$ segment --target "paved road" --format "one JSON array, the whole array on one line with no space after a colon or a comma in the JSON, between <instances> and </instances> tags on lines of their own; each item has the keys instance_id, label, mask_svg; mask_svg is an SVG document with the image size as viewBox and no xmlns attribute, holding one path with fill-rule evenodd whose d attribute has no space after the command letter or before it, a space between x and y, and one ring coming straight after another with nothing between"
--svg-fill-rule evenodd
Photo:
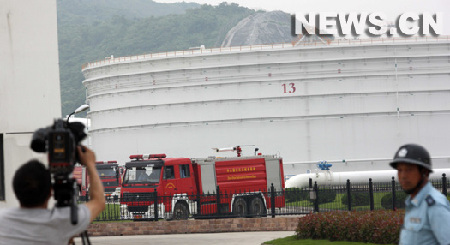
<instances>
[{"instance_id":1,"label":"paved road","mask_svg":"<svg viewBox=\"0 0 450 245\"><path fill-rule=\"evenodd\" d=\"M261 231L259 232L242 232L220 233L185 234L154 235L136 236L116 236L94 237L90 237L91 243L95 245L144 245L152 244L165 245L179 244L188 245L260 245L264 242L288 236L295 235L295 231ZM82 244L80 239L78 237L75 241L77 245Z\"/></svg>"}]
</instances>

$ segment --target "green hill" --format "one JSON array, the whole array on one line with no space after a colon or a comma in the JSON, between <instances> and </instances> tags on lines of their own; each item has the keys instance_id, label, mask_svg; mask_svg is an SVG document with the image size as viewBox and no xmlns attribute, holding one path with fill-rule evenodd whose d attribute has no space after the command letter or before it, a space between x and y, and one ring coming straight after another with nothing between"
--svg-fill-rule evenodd
<instances>
[{"instance_id":1,"label":"green hill","mask_svg":"<svg viewBox=\"0 0 450 245\"><path fill-rule=\"evenodd\" d=\"M201 4L193 3L159 3L149 0L57 0L58 12L58 20L59 24L64 23L75 25L83 23L91 23L99 21L104 21L110 19L113 15L123 16L130 19L134 19L145 18L153 16L162 16L172 14L185 14L186 9L199 8Z\"/></svg>"},{"instance_id":2,"label":"green hill","mask_svg":"<svg viewBox=\"0 0 450 245\"><path fill-rule=\"evenodd\" d=\"M146 0L58 0L58 35L61 89L62 111L63 116L67 115L80 105L85 103L85 89L81 82L85 79L81 72L82 64L102 59L113 55L117 57L164 51L183 50L203 44L207 47L219 47L227 32L241 20L256 11L233 4L223 3L217 6L184 3L164 4Z\"/></svg>"}]
</instances>

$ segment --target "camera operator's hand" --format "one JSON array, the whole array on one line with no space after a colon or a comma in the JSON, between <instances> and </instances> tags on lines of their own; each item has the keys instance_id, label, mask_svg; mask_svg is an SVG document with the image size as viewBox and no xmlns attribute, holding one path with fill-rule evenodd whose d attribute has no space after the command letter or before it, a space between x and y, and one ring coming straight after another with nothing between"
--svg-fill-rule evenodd
<instances>
[{"instance_id":1,"label":"camera operator's hand","mask_svg":"<svg viewBox=\"0 0 450 245\"><path fill-rule=\"evenodd\" d=\"M85 146L77 146L77 148L79 159L81 164L87 166L88 164L92 164L95 165L96 157L95 158L95 153L87 147Z\"/></svg>"},{"instance_id":2,"label":"camera operator's hand","mask_svg":"<svg viewBox=\"0 0 450 245\"><path fill-rule=\"evenodd\" d=\"M77 149L79 156L80 161L82 165L85 165L88 173L90 186L89 191L90 200L86 204L86 205L90 211L91 215L91 222L103 211L105 207L105 203L104 188L97 171L95 165L96 158L95 157L95 153L88 148L84 146L77 146Z\"/></svg>"}]
</instances>

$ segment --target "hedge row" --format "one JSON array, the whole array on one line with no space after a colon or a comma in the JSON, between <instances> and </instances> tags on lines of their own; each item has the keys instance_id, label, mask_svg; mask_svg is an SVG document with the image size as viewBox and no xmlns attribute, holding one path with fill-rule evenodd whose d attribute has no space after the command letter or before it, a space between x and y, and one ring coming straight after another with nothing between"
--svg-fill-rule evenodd
<instances>
[{"instance_id":1,"label":"hedge row","mask_svg":"<svg viewBox=\"0 0 450 245\"><path fill-rule=\"evenodd\" d=\"M356 192L351 194L351 198L352 206L369 206L370 204L370 200L369 193L365 192ZM397 209L401 209L405 208L405 200L407 196L406 192L401 191L397 191L396 194L396 205L395 205ZM381 200L381 206L387 210L392 209L392 197L393 197L392 193L388 193L383 196ZM347 194L343 194L341 201L343 205L347 205L348 201Z\"/></svg>"},{"instance_id":2,"label":"hedge row","mask_svg":"<svg viewBox=\"0 0 450 245\"><path fill-rule=\"evenodd\" d=\"M291 202L307 200L313 204L314 202L310 198L310 192L296 188L290 188L285 191L286 202ZM370 206L369 192L352 192L351 197L352 207L361 206ZM319 204L329 203L335 201L337 194L336 190L330 189L321 189L319 194L319 198L318 200ZM387 193L382 197L381 202L381 206L387 210L392 209L392 193ZM404 201L407 195L402 191L396 191L396 207L401 209L405 207ZM346 206L348 205L347 193L343 193L341 200L341 203Z\"/></svg>"},{"instance_id":3,"label":"hedge row","mask_svg":"<svg viewBox=\"0 0 450 245\"><path fill-rule=\"evenodd\" d=\"M310 214L299 219L298 227L296 231L297 239L324 239L332 241L368 242L382 244L398 244L400 228L403 222L404 211L382 211L354 211L350 212L346 211L341 211L317 213Z\"/></svg>"},{"instance_id":4,"label":"hedge row","mask_svg":"<svg viewBox=\"0 0 450 245\"><path fill-rule=\"evenodd\" d=\"M407 196L408 195L404 192L402 191L398 191L395 193L396 197L396 205L395 203L396 208L400 208L401 209L405 208L405 200ZM382 197L381 202L381 206L386 209L392 209L392 193L389 193Z\"/></svg>"},{"instance_id":5,"label":"hedge row","mask_svg":"<svg viewBox=\"0 0 450 245\"><path fill-rule=\"evenodd\" d=\"M351 193L351 202L352 206L369 206L370 204L370 200L369 193L367 192L353 192L355 193ZM341 203L346 206L348 205L348 195L346 194L344 194L341 199Z\"/></svg>"},{"instance_id":6,"label":"hedge row","mask_svg":"<svg viewBox=\"0 0 450 245\"><path fill-rule=\"evenodd\" d=\"M308 201L313 205L314 201L310 199L310 191L304 190L297 188L287 188L285 192L286 203L287 202L291 202L307 200ZM320 189L320 194L318 199L318 203L321 204L332 202L336 199L337 192L335 190L331 189Z\"/></svg>"}]
</instances>

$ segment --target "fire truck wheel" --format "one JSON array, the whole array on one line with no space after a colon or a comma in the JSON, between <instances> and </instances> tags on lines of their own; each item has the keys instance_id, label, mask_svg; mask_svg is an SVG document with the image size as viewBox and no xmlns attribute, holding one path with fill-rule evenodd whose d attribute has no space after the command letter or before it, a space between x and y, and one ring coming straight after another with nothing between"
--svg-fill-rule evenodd
<instances>
[{"instance_id":1,"label":"fire truck wheel","mask_svg":"<svg viewBox=\"0 0 450 245\"><path fill-rule=\"evenodd\" d=\"M180 202L177 202L174 208L173 219L176 220L184 220L188 219L189 215L189 211L187 206L184 204Z\"/></svg>"},{"instance_id":2,"label":"fire truck wheel","mask_svg":"<svg viewBox=\"0 0 450 245\"><path fill-rule=\"evenodd\" d=\"M246 201L242 198L237 198L234 203L233 206L233 214L237 215L239 217L243 217L247 216L248 211L247 210L247 205Z\"/></svg>"},{"instance_id":3,"label":"fire truck wheel","mask_svg":"<svg viewBox=\"0 0 450 245\"><path fill-rule=\"evenodd\" d=\"M266 209L264 204L260 197L256 197L251 200L249 210L250 208L250 213L252 216L256 216L259 217L265 214L265 211Z\"/></svg>"}]
</instances>

